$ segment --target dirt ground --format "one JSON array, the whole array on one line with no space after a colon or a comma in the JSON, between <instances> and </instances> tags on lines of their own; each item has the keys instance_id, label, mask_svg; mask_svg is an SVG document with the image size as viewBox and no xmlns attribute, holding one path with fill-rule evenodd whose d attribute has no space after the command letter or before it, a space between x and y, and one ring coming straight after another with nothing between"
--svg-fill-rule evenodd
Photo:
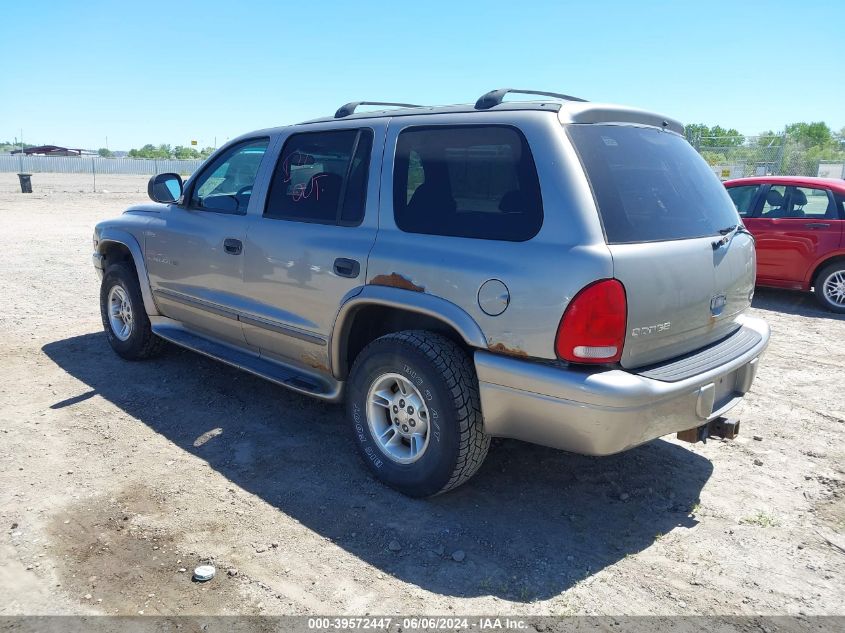
<instances>
[{"instance_id":1,"label":"dirt ground","mask_svg":"<svg viewBox=\"0 0 845 633\"><path fill-rule=\"evenodd\" d=\"M18 194L15 174L0 174L0 371L0 614L562 614L843 614L845 606L845 319L817 309L810 296L759 289L752 313L769 321L774 333L751 394L734 412L743 422L739 439L690 446L669 437L617 456L591 459L513 441L497 442L478 476L455 492L430 500L410 500L374 482L358 459L341 408L316 402L192 353L172 348L154 362L121 361L108 347L98 315L98 281L90 261L92 226L146 196L146 177L98 176L96 194L89 176L35 174L33 195ZM218 577L204 585L190 581L192 567L207 560L217 565Z\"/></svg>"}]
</instances>

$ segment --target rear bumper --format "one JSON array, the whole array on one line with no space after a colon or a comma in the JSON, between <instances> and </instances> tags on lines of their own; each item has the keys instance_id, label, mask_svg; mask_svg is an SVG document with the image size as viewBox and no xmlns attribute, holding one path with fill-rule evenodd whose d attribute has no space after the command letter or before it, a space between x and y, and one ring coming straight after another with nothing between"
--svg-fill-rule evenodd
<instances>
[{"instance_id":1,"label":"rear bumper","mask_svg":"<svg viewBox=\"0 0 845 633\"><path fill-rule=\"evenodd\" d=\"M516 359L481 351L475 353L485 431L493 436L508 437L588 455L608 455L628 449L661 436L696 427L723 414L737 404L750 388L756 373L759 358L769 342L769 327L764 321L743 316L739 320L742 327L756 334L753 345L715 367L683 379L670 382L619 369L594 370L576 369Z\"/></svg>"}]
</instances>

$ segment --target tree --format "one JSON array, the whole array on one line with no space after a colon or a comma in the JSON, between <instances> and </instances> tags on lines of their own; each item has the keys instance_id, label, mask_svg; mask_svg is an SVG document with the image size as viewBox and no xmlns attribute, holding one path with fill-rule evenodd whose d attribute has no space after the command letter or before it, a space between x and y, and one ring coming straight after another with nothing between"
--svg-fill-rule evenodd
<instances>
[{"instance_id":1,"label":"tree","mask_svg":"<svg viewBox=\"0 0 845 633\"><path fill-rule=\"evenodd\" d=\"M745 141L745 137L739 133L736 129L732 128L726 129L716 125L710 129L710 133L707 138L702 140L702 144L711 147L736 147L742 145Z\"/></svg>"},{"instance_id":2,"label":"tree","mask_svg":"<svg viewBox=\"0 0 845 633\"><path fill-rule=\"evenodd\" d=\"M0 142L0 152L8 152L21 149L21 143L16 139L13 141L6 141ZM27 143L23 143L23 148L35 147L35 145Z\"/></svg>"},{"instance_id":3,"label":"tree","mask_svg":"<svg viewBox=\"0 0 845 633\"><path fill-rule=\"evenodd\" d=\"M162 144L157 147L151 144L147 144L139 149L133 149L128 152L128 156L132 158L161 159L166 159L171 158L172 154L171 146L167 144Z\"/></svg>"},{"instance_id":4,"label":"tree","mask_svg":"<svg viewBox=\"0 0 845 633\"><path fill-rule=\"evenodd\" d=\"M800 122L785 126L785 132L791 140L806 148L813 147L824 147L833 143L833 135L831 130L827 124L823 122L814 122L810 123Z\"/></svg>"},{"instance_id":5,"label":"tree","mask_svg":"<svg viewBox=\"0 0 845 633\"><path fill-rule=\"evenodd\" d=\"M745 141L745 137L733 128L724 128L719 125L711 127L702 123L685 125L685 134L688 141L699 149L708 148L713 148L736 147L741 146Z\"/></svg>"},{"instance_id":6,"label":"tree","mask_svg":"<svg viewBox=\"0 0 845 633\"><path fill-rule=\"evenodd\" d=\"M153 154L155 153L155 147L151 144L147 144L138 149L132 149L128 152L128 156L134 158L154 158Z\"/></svg>"},{"instance_id":7,"label":"tree","mask_svg":"<svg viewBox=\"0 0 845 633\"><path fill-rule=\"evenodd\" d=\"M200 154L197 150L192 147L188 147L179 145L173 148L173 157L177 159L195 159L200 158Z\"/></svg>"},{"instance_id":8,"label":"tree","mask_svg":"<svg viewBox=\"0 0 845 633\"><path fill-rule=\"evenodd\" d=\"M840 161L845 160L845 146L835 138L829 126L823 122L799 122L785 126L786 142L782 171L789 174L798 175L815 176L818 172L819 161Z\"/></svg>"},{"instance_id":9,"label":"tree","mask_svg":"<svg viewBox=\"0 0 845 633\"><path fill-rule=\"evenodd\" d=\"M685 126L685 135L688 141L696 146L700 141L701 137L709 136L709 126L699 123L697 124L689 124Z\"/></svg>"},{"instance_id":10,"label":"tree","mask_svg":"<svg viewBox=\"0 0 845 633\"><path fill-rule=\"evenodd\" d=\"M711 165L744 166L747 175L761 169L777 174L814 176L818 173L819 163L823 161L845 162L845 128L835 134L825 122L797 122L785 126L782 132L763 131L755 138L746 139L733 128L726 129L718 125L712 127L701 123L686 126L685 131L687 138Z\"/></svg>"},{"instance_id":11,"label":"tree","mask_svg":"<svg viewBox=\"0 0 845 633\"><path fill-rule=\"evenodd\" d=\"M172 147L168 144L161 144L157 146L150 144L146 144L140 148L133 148L126 155L131 158L158 159L166 159L170 158L183 159L205 159L215 151L215 148L210 147L206 147L199 151L192 147L179 145Z\"/></svg>"},{"instance_id":12,"label":"tree","mask_svg":"<svg viewBox=\"0 0 845 633\"><path fill-rule=\"evenodd\" d=\"M766 147L778 146L783 143L784 135L781 133L777 133L771 130L758 132L757 139L758 145Z\"/></svg>"},{"instance_id":13,"label":"tree","mask_svg":"<svg viewBox=\"0 0 845 633\"><path fill-rule=\"evenodd\" d=\"M106 148L100 148L98 151L98 156L106 158L110 158L114 156L113 152Z\"/></svg>"}]
</instances>

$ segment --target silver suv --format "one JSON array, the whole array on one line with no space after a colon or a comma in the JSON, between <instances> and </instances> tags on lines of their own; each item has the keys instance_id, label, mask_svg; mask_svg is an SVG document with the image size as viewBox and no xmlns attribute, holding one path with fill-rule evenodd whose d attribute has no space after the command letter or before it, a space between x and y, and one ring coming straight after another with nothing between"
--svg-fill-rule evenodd
<instances>
[{"instance_id":1,"label":"silver suv","mask_svg":"<svg viewBox=\"0 0 845 633\"><path fill-rule=\"evenodd\" d=\"M609 455L676 431L699 438L748 392L770 333L765 322L746 316L755 283L755 248L723 186L683 136L680 123L653 113L550 93L502 89L485 94L473 105L430 107L365 102L346 104L332 117L246 134L222 147L184 183L176 173L153 176L147 190L155 203L132 207L123 216L96 225L93 262L102 278L100 305L107 338L118 355L130 360L152 357L167 340L320 399L347 402L351 434L367 465L380 480L413 497L438 494L462 484L480 468L492 437L509 437L589 455ZM502 101L509 91L551 97L540 101ZM359 105L392 105L400 108L356 113Z\"/></svg>"}]
</instances>

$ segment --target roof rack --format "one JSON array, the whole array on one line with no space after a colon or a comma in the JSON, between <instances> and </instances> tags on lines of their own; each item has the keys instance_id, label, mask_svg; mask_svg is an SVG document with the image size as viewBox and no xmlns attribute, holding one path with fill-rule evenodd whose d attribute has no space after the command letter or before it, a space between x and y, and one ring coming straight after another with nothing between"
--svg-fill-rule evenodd
<instances>
[{"instance_id":1,"label":"roof rack","mask_svg":"<svg viewBox=\"0 0 845 633\"><path fill-rule=\"evenodd\" d=\"M350 102L340 107L335 113L334 118L343 118L354 114L356 108L362 105L391 106L414 108L423 107L415 104L388 102L377 102L361 101L359 102Z\"/></svg>"},{"instance_id":2,"label":"roof rack","mask_svg":"<svg viewBox=\"0 0 845 633\"><path fill-rule=\"evenodd\" d=\"M558 93L530 90L506 88L502 89L493 90L481 96L475 104L475 108L480 110L489 109L497 105L501 104L506 94L513 93L548 96L564 100L571 101L586 102L587 100L582 98Z\"/></svg>"}]
</instances>

